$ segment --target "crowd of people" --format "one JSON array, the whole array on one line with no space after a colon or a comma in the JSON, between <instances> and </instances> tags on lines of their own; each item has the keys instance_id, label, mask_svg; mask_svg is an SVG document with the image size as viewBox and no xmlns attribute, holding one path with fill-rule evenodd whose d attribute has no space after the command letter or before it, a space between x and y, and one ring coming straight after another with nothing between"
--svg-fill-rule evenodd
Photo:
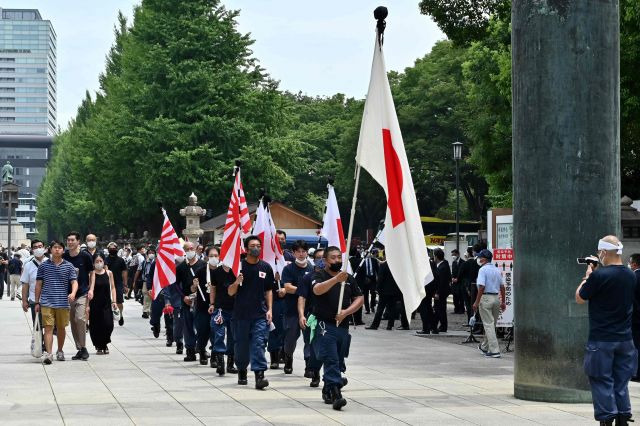
<instances>
[{"instance_id":1,"label":"crowd of people","mask_svg":"<svg viewBox=\"0 0 640 426\"><path fill-rule=\"evenodd\" d=\"M22 307L41 322L44 334L42 363L48 365L54 361L53 338L57 340L55 360L65 361L66 326L70 324L77 352L72 360L88 360L87 333L98 355L108 355L115 321L124 326L124 299L135 299L142 304L142 317L149 320L153 336L159 337L164 323L167 347L175 345L177 354L185 354L184 361L208 365L220 375L236 374L238 385L248 385L248 369L254 372L256 390L270 386L265 371L278 368L284 363L284 374L293 374L293 356L301 334L304 342L304 376L310 379L310 387L319 387L323 370L322 400L338 411L347 404L341 389L349 383L345 375L350 342L349 325L362 306L364 298L358 284L352 275L342 271L342 253L338 247L310 250L304 241L297 241L284 254L287 264L281 275L274 272L269 264L260 259L262 242L257 236L249 236L243 241L246 253L241 263L240 273L236 276L230 268L219 263L220 250L217 246L203 247L187 241L184 245L185 256L176 258L176 282L164 287L152 301L151 294L155 270L156 250L152 245L139 245L134 254L129 244L119 248L115 242L110 242L103 251L98 249L96 235L87 235L83 244L79 233L70 232L65 241L53 240L46 246L42 241L34 240L24 257L15 256L20 267L15 291L21 290ZM339 296L344 285L344 298ZM10 275L19 270L11 268ZM270 358L267 363L266 350Z\"/></svg>"}]
</instances>

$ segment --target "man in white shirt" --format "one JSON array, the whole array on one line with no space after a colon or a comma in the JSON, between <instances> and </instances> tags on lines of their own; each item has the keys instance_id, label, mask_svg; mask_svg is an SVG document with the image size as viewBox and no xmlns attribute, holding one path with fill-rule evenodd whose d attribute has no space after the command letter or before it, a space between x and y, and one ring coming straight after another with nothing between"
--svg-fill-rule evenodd
<instances>
[{"instance_id":1,"label":"man in white shirt","mask_svg":"<svg viewBox=\"0 0 640 426\"><path fill-rule=\"evenodd\" d=\"M35 293L37 272L40 264L47 259L44 255L45 254L45 250L43 242L39 240L32 240L31 247L33 251L33 255L23 266L23 270L20 279L22 286L22 307L25 313L29 309L31 309L32 321L35 322Z\"/></svg>"},{"instance_id":2,"label":"man in white shirt","mask_svg":"<svg viewBox=\"0 0 640 426\"><path fill-rule=\"evenodd\" d=\"M479 347L485 357L496 358L501 358L499 346L495 331L495 326L501 311L506 310L505 297L505 288L501 274L497 267L491 264L492 254L489 250L483 249L477 256L477 261L480 266L480 269L476 283L478 288L478 292L476 300L473 306L474 313L479 310L485 332L483 340Z\"/></svg>"}]
</instances>

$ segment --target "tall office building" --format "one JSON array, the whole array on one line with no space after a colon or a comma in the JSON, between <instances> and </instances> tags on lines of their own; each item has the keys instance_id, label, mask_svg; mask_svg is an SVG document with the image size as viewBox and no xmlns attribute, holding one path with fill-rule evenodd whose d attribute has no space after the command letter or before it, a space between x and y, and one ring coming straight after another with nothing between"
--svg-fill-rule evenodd
<instances>
[{"instance_id":1,"label":"tall office building","mask_svg":"<svg viewBox=\"0 0 640 426\"><path fill-rule=\"evenodd\" d=\"M16 213L18 222L22 224L30 238L37 232L35 225L35 200L46 169L53 137L57 132L56 107L57 90L56 77L56 34L50 21L42 19L39 11L35 9L8 9L0 8L0 168L7 160L14 166L14 180L20 187L19 201L20 205Z\"/></svg>"}]
</instances>

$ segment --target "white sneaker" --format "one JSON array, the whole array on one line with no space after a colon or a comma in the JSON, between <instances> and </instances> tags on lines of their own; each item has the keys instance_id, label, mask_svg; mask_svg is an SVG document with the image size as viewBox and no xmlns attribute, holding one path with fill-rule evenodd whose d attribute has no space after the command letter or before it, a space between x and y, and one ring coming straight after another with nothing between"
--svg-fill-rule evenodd
<instances>
[{"instance_id":1,"label":"white sneaker","mask_svg":"<svg viewBox=\"0 0 640 426\"><path fill-rule=\"evenodd\" d=\"M64 351L57 351L56 356L56 360L59 361L65 361Z\"/></svg>"},{"instance_id":2,"label":"white sneaker","mask_svg":"<svg viewBox=\"0 0 640 426\"><path fill-rule=\"evenodd\" d=\"M53 355L46 352L43 353L42 363L46 365L48 365L52 364L53 356Z\"/></svg>"}]
</instances>

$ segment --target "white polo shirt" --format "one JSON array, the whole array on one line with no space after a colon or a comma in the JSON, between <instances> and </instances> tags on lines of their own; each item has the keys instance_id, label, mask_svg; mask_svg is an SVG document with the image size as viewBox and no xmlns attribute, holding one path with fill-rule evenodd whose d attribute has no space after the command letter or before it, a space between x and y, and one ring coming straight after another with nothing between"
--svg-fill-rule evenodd
<instances>
[{"instance_id":1,"label":"white polo shirt","mask_svg":"<svg viewBox=\"0 0 640 426\"><path fill-rule=\"evenodd\" d=\"M23 266L23 271L20 280L24 285L28 285L29 291L28 301L32 303L35 302L35 292L37 272L39 265L43 262L38 262L34 256ZM43 257L43 261L47 260L47 257Z\"/></svg>"}]
</instances>

